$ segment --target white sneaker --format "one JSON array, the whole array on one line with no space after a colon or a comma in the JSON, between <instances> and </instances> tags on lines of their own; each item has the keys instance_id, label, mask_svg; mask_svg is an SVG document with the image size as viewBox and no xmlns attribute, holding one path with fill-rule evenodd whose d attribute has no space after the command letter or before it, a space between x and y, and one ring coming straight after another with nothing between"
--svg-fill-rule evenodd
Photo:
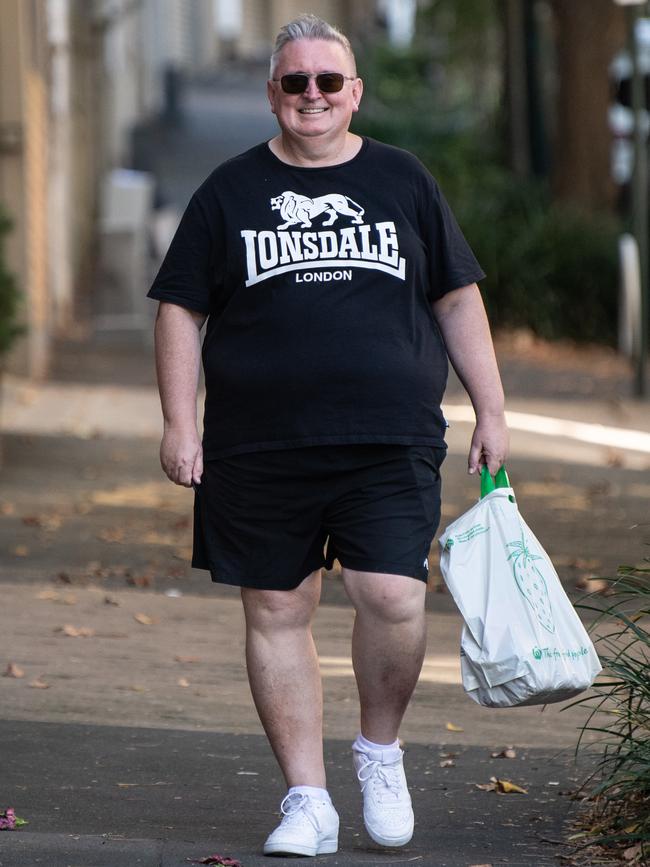
<instances>
[{"instance_id":1,"label":"white sneaker","mask_svg":"<svg viewBox=\"0 0 650 867\"><path fill-rule=\"evenodd\" d=\"M313 856L338 852L339 817L331 802L314 798L304 793L290 793L281 802L281 811L284 815L281 824L268 836L263 850L265 855L286 854Z\"/></svg>"},{"instance_id":2,"label":"white sneaker","mask_svg":"<svg viewBox=\"0 0 650 867\"><path fill-rule=\"evenodd\" d=\"M414 825L414 815L403 766L403 751L396 746L385 750L373 750L363 751L353 746L354 763L364 800L363 816L366 829L371 838L378 844L386 846L402 846L408 843L413 835Z\"/></svg>"}]
</instances>

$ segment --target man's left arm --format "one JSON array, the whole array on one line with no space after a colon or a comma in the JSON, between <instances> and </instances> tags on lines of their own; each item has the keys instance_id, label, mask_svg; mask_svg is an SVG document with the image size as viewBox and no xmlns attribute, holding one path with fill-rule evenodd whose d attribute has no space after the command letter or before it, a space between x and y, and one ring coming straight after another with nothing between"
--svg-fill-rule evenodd
<instances>
[{"instance_id":1,"label":"man's left arm","mask_svg":"<svg viewBox=\"0 0 650 867\"><path fill-rule=\"evenodd\" d=\"M445 342L448 355L453 366L471 400L477 418L468 458L468 471L475 474L485 462L493 475L505 461L509 446L509 437L505 417L505 399L494 350L488 320L478 287L475 283L449 292L433 303L432 308Z\"/></svg>"}]
</instances>

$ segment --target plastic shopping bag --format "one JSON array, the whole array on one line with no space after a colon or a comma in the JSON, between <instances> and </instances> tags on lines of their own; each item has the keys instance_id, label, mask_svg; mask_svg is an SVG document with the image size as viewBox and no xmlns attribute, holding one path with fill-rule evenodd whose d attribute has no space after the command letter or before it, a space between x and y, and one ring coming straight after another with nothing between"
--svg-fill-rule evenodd
<instances>
[{"instance_id":1,"label":"plastic shopping bag","mask_svg":"<svg viewBox=\"0 0 650 867\"><path fill-rule=\"evenodd\" d=\"M477 703L490 707L507 707L550 703L568 699L590 687L601 668L594 646L566 594L548 556L519 513L512 487L503 468L496 474L496 486L488 471L483 468L481 500L448 527L440 538L442 575L464 619L461 637L461 670L464 689Z\"/></svg>"}]
</instances>

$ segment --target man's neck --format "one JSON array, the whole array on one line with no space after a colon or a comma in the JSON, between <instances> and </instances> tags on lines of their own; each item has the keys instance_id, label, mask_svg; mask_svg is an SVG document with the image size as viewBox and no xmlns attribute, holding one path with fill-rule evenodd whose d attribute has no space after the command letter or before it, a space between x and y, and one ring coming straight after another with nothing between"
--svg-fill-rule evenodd
<instances>
[{"instance_id":1,"label":"man's neck","mask_svg":"<svg viewBox=\"0 0 650 867\"><path fill-rule=\"evenodd\" d=\"M334 142L318 138L297 140L281 134L269 141L269 147L274 155L283 162L291 165L307 167L315 167L341 164L353 158L360 150L363 141L359 136L348 132L343 140L338 139Z\"/></svg>"}]
</instances>

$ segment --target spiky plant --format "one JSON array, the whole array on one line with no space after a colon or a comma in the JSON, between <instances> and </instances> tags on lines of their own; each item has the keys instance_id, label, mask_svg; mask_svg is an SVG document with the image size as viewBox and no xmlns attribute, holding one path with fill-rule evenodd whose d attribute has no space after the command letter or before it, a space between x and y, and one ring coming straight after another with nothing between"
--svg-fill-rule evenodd
<instances>
[{"instance_id":1,"label":"spiky plant","mask_svg":"<svg viewBox=\"0 0 650 867\"><path fill-rule=\"evenodd\" d=\"M590 808L581 821L582 829L571 838L582 847L597 845L617 848L628 864L647 864L650 853L650 559L646 558L640 566L620 566L616 578L606 579L609 585L604 595L591 594L579 607L596 615L590 628L604 669L604 676L597 682L591 695L575 703L588 707L590 712L580 734L578 749L597 749L596 768L582 787L589 798ZM587 745L585 736L588 731L597 737L593 743Z\"/></svg>"}]
</instances>

